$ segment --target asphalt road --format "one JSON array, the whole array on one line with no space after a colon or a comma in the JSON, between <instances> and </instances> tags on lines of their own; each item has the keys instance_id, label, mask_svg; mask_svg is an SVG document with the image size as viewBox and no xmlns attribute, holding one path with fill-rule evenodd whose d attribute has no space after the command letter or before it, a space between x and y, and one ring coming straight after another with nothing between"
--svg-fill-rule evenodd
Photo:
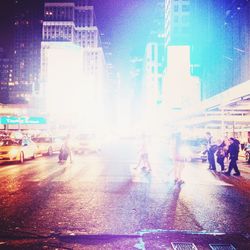
<instances>
[{"instance_id":1,"label":"asphalt road","mask_svg":"<svg viewBox=\"0 0 250 250\"><path fill-rule=\"evenodd\" d=\"M174 179L172 162L168 159L167 144L160 142L151 142L149 150L149 154L153 172L149 174L140 169L134 169L138 160L138 146L135 141L124 139L110 142L102 147L101 152L84 155L74 155L72 165L68 162L64 164L57 163L57 156L49 157L40 157L34 160L27 161L23 164L4 164L0 166L0 249L170 249L171 242L195 242L199 249L208 249L209 243L232 244L238 249L250 249L249 241L250 229L250 206L249 177L248 166L243 166L242 177L227 177L220 173L215 173L208 171L206 163L196 162L186 164L182 172L184 184L175 184Z\"/></svg>"}]
</instances>

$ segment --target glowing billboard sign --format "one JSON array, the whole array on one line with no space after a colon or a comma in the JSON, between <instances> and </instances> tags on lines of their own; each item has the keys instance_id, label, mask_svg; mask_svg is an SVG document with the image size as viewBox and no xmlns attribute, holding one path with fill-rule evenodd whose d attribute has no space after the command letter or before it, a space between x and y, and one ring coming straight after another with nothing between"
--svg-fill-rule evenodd
<instances>
[{"instance_id":1,"label":"glowing billboard sign","mask_svg":"<svg viewBox=\"0 0 250 250\"><path fill-rule=\"evenodd\" d=\"M0 117L0 124L10 125L25 124L46 124L47 122L46 118L42 117L16 117L10 116L12 117L3 116L5 117Z\"/></svg>"}]
</instances>

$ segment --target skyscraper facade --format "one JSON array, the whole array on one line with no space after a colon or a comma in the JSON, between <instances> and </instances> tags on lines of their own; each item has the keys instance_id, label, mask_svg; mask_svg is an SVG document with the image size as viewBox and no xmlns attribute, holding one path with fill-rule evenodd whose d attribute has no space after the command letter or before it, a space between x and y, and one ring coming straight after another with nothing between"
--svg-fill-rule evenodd
<instances>
[{"instance_id":1,"label":"skyscraper facade","mask_svg":"<svg viewBox=\"0 0 250 250\"><path fill-rule=\"evenodd\" d=\"M146 47L145 64L145 80L144 78L145 84L145 89L146 101L148 105L152 107L152 106L157 104L157 101L161 100L160 99L160 89L159 80L160 76L159 69L159 52L158 48L159 48L157 43L148 43Z\"/></svg>"},{"instance_id":2,"label":"skyscraper facade","mask_svg":"<svg viewBox=\"0 0 250 250\"><path fill-rule=\"evenodd\" d=\"M161 100L162 79L163 75L164 63L165 57L164 52L164 12L162 11L164 8L164 0L157 0L155 6L154 13L154 17L152 21L152 27L150 31L149 41L146 46L145 52L144 63L144 86L145 84L144 92L146 101L150 106L159 104Z\"/></svg>"},{"instance_id":3,"label":"skyscraper facade","mask_svg":"<svg viewBox=\"0 0 250 250\"><path fill-rule=\"evenodd\" d=\"M223 54L224 63L223 64L223 76L225 89L226 88L248 81L250 78L250 20L250 2L247 0L237 0L233 1L226 2L226 10L224 13L223 28L225 39Z\"/></svg>"},{"instance_id":4,"label":"skyscraper facade","mask_svg":"<svg viewBox=\"0 0 250 250\"><path fill-rule=\"evenodd\" d=\"M1 47L0 50L0 103L6 104L9 103L9 89L11 89L13 85L13 63L11 59L7 57L4 53L4 51Z\"/></svg>"},{"instance_id":5,"label":"skyscraper facade","mask_svg":"<svg viewBox=\"0 0 250 250\"><path fill-rule=\"evenodd\" d=\"M53 83L58 82L58 93L64 89L65 95L62 99L67 99L75 93L82 96L78 99L89 99L88 103L76 105L74 106L100 106L101 99L103 94L103 84L105 77L105 62L104 53L101 45L99 31L96 25L93 5L88 5L89 1L72 0L62 1L51 0L53 1L46 1L44 7L44 19L42 33L43 40L41 46L41 93L46 97L53 92L56 96L56 85L53 91ZM57 75L65 75L64 79L59 79Z\"/></svg>"},{"instance_id":6,"label":"skyscraper facade","mask_svg":"<svg viewBox=\"0 0 250 250\"><path fill-rule=\"evenodd\" d=\"M219 1L205 0L207 1L193 0L165 0L165 32L166 40L165 45L186 45L190 46L191 74L197 76L201 79L201 89L202 99L206 99L248 79L249 79L249 19L250 13L249 6L250 4L248 0L241 0L229 1L225 0Z\"/></svg>"},{"instance_id":7,"label":"skyscraper facade","mask_svg":"<svg viewBox=\"0 0 250 250\"><path fill-rule=\"evenodd\" d=\"M165 0L165 47L173 45L190 46L191 71L193 75L199 76L201 69L201 60L204 60L204 51L206 51L212 43L212 33L215 32L214 28L218 18L217 11L212 8L212 1L210 0L205 1L193 0Z\"/></svg>"},{"instance_id":8,"label":"skyscraper facade","mask_svg":"<svg viewBox=\"0 0 250 250\"><path fill-rule=\"evenodd\" d=\"M84 72L93 77L98 69L103 66L104 55L101 48L98 28L95 24L94 11L94 6L86 6L86 1L71 1L73 0L65 2L61 1L51 1L45 2L44 14L43 31L42 54L42 76L46 77L46 52L53 43L54 42L69 42L78 46L84 49Z\"/></svg>"},{"instance_id":9,"label":"skyscraper facade","mask_svg":"<svg viewBox=\"0 0 250 250\"><path fill-rule=\"evenodd\" d=\"M41 32L42 25L41 16L41 2L38 1L36 5L32 5L32 1L28 0L22 1L15 1L14 18L14 39L13 70L13 85L9 92L9 99L11 103L28 103L33 93L37 88L39 80L40 66L40 54ZM27 4L29 4L30 8L27 8Z\"/></svg>"},{"instance_id":10,"label":"skyscraper facade","mask_svg":"<svg viewBox=\"0 0 250 250\"><path fill-rule=\"evenodd\" d=\"M191 7L191 0L166 0L165 3L165 24L166 40L166 44L169 45L173 44L176 45L180 44L181 45L186 45L190 43L190 29L191 25L190 21Z\"/></svg>"},{"instance_id":11,"label":"skyscraper facade","mask_svg":"<svg viewBox=\"0 0 250 250\"><path fill-rule=\"evenodd\" d=\"M194 57L195 43L195 39L198 35L194 33L198 27L195 22L196 6L196 1L192 0L165 0L165 46L166 65L162 87L163 102L167 110L185 110L190 108L190 106L196 105L200 97L200 85L192 70L194 65L199 68L199 61ZM193 89L193 97L190 99L190 90Z\"/></svg>"},{"instance_id":12,"label":"skyscraper facade","mask_svg":"<svg viewBox=\"0 0 250 250\"><path fill-rule=\"evenodd\" d=\"M212 96L228 89L229 88L244 82L250 79L249 71L250 67L250 29L249 25L250 17L250 2L246 0L240 0L230 1L222 0L215 7L215 3L210 4L210 33L209 40L203 50L201 57L201 62L203 66L201 74L202 82L202 94L204 99ZM213 13L217 13L215 17Z\"/></svg>"}]
</instances>

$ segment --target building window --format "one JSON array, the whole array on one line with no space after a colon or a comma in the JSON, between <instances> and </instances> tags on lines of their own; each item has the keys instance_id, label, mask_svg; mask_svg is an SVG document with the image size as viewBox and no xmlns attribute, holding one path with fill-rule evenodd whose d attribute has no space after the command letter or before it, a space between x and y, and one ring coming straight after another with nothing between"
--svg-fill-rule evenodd
<instances>
[{"instance_id":1,"label":"building window","mask_svg":"<svg viewBox=\"0 0 250 250\"><path fill-rule=\"evenodd\" d=\"M178 5L174 5L174 12L178 12L178 8L179 6Z\"/></svg>"}]
</instances>

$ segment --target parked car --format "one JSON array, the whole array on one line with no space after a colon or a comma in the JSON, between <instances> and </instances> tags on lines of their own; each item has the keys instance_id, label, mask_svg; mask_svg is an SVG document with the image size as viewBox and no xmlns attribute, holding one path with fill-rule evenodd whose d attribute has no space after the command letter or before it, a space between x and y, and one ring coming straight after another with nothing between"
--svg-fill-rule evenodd
<instances>
[{"instance_id":1,"label":"parked car","mask_svg":"<svg viewBox=\"0 0 250 250\"><path fill-rule=\"evenodd\" d=\"M50 156L54 154L52 153L59 152L62 145L62 139L56 137L48 136L45 136L41 137L35 137L31 139L37 144L39 154L46 155Z\"/></svg>"},{"instance_id":2,"label":"parked car","mask_svg":"<svg viewBox=\"0 0 250 250\"><path fill-rule=\"evenodd\" d=\"M206 162L207 161L206 144L206 140L202 138L193 139L184 139L182 142L181 149L181 153L186 160L188 161L201 160L202 162Z\"/></svg>"},{"instance_id":3,"label":"parked car","mask_svg":"<svg viewBox=\"0 0 250 250\"><path fill-rule=\"evenodd\" d=\"M249 144L245 147L244 152L245 150L245 158L248 163L250 163L250 144Z\"/></svg>"},{"instance_id":4,"label":"parked car","mask_svg":"<svg viewBox=\"0 0 250 250\"><path fill-rule=\"evenodd\" d=\"M32 158L34 159L37 155L38 154L38 150L37 146L31 139L27 138L23 139L6 139L1 141L0 144L0 162L11 162L16 161L22 163L27 159Z\"/></svg>"}]
</instances>

